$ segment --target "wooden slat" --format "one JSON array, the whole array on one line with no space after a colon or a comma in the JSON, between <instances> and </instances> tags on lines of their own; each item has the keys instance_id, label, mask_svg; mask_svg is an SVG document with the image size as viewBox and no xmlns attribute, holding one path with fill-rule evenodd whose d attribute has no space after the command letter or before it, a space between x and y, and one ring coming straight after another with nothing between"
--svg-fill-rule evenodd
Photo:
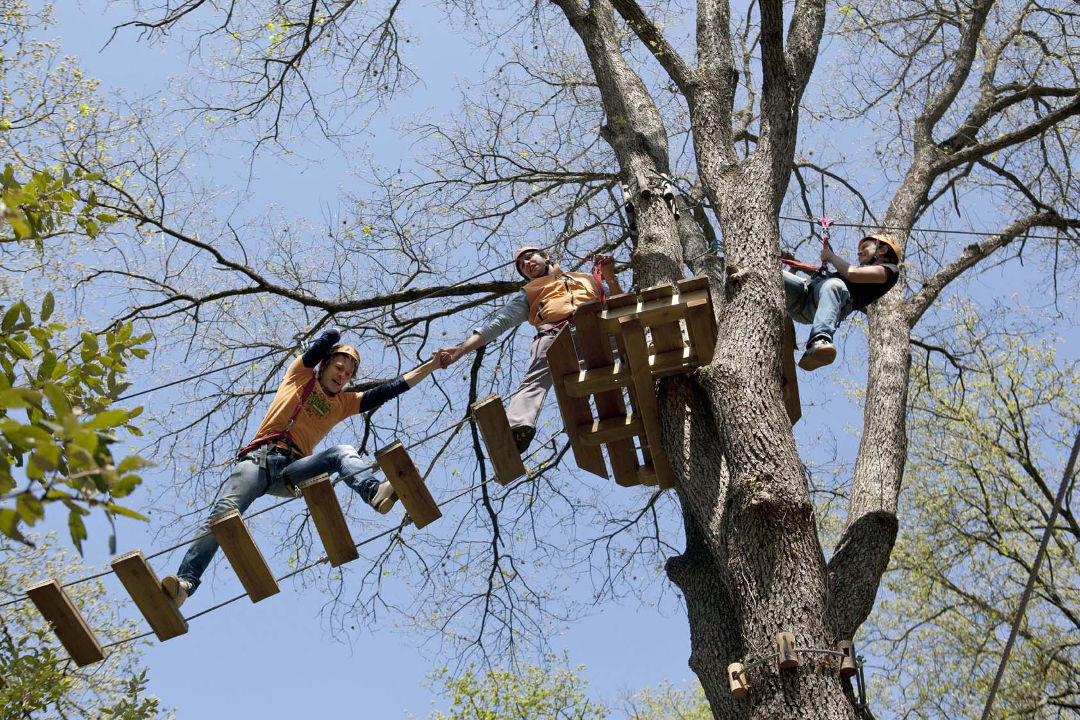
<instances>
[{"instance_id":1,"label":"wooden slat","mask_svg":"<svg viewBox=\"0 0 1080 720\"><path fill-rule=\"evenodd\" d=\"M655 323L642 321L649 326L649 335L651 339L649 350L650 355L669 352L684 347L684 342L681 328L679 324L679 318L685 317L685 309L680 309L675 312L674 319ZM643 307L661 306L665 303L672 308L679 308L679 301L673 285L653 287L642 292L641 301Z\"/></svg>"},{"instance_id":2,"label":"wooden slat","mask_svg":"<svg viewBox=\"0 0 1080 720\"><path fill-rule=\"evenodd\" d=\"M210 526L212 532L232 566L234 571L252 602L258 602L279 592L279 588L261 552L255 543L239 512L234 509L212 519Z\"/></svg>"},{"instance_id":3,"label":"wooden slat","mask_svg":"<svg viewBox=\"0 0 1080 720\"><path fill-rule=\"evenodd\" d=\"M783 343L781 352L782 390L785 408L792 426L801 418L802 413L794 355L795 349L795 331L793 322L790 317L785 318Z\"/></svg>"},{"instance_id":4,"label":"wooden slat","mask_svg":"<svg viewBox=\"0 0 1080 720\"><path fill-rule=\"evenodd\" d=\"M661 488L669 488L674 486L674 477L662 450L661 437L654 381L648 365L644 334L641 322L635 317L621 319L623 338L634 381L637 405L634 409L634 414L639 415L645 430L646 441L651 451L652 464Z\"/></svg>"},{"instance_id":5,"label":"wooden slat","mask_svg":"<svg viewBox=\"0 0 1080 720\"><path fill-rule=\"evenodd\" d=\"M377 452L375 457L416 528L420 529L441 517L442 513L425 484L410 456L400 441L397 441Z\"/></svg>"},{"instance_id":6,"label":"wooden slat","mask_svg":"<svg viewBox=\"0 0 1080 720\"><path fill-rule=\"evenodd\" d=\"M611 307L610 302L608 309L601 314L600 325L602 331L612 333L619 332L618 323L622 318L636 315L644 326L653 326L668 322L673 322L686 318L686 305L693 300L709 298L709 291L706 289L680 294L678 304L672 304L672 298L661 298L650 301L622 307Z\"/></svg>"},{"instance_id":7,"label":"wooden slat","mask_svg":"<svg viewBox=\"0 0 1080 720\"><path fill-rule=\"evenodd\" d=\"M188 625L171 597L165 592L157 575L149 564L141 550L135 550L118 556L109 564L160 641L164 641L186 633L188 629Z\"/></svg>"},{"instance_id":8,"label":"wooden slat","mask_svg":"<svg viewBox=\"0 0 1080 720\"><path fill-rule=\"evenodd\" d=\"M710 285L709 278L704 275L693 276L693 277L680 280L676 283L679 293L683 295L697 292L703 290L710 290Z\"/></svg>"},{"instance_id":9,"label":"wooden slat","mask_svg":"<svg viewBox=\"0 0 1080 720\"><path fill-rule=\"evenodd\" d=\"M582 359L586 369L606 367L614 369L616 363L612 349L610 336L601 332L599 326L599 314L601 307L599 303L591 303L580 308L575 316ZM617 484L624 485L623 480L635 474L639 464L632 433L625 436L618 436L606 441L608 455ZM621 389L609 389L595 394L593 399L599 423L635 423L629 417ZM630 381L630 373L626 372L626 383Z\"/></svg>"},{"instance_id":10,"label":"wooden slat","mask_svg":"<svg viewBox=\"0 0 1080 720\"><path fill-rule=\"evenodd\" d=\"M592 411L586 399L569 397L565 389L565 378L569 375L576 375L579 370L578 361L569 326L564 326L558 333L546 352L553 379L553 384L563 422L569 438L577 464L580 468L604 478L608 477L607 468L600 447L587 445L575 431L580 425L593 422Z\"/></svg>"},{"instance_id":11,"label":"wooden slat","mask_svg":"<svg viewBox=\"0 0 1080 720\"><path fill-rule=\"evenodd\" d=\"M357 559L359 555L339 502L334 491L332 482L327 474L323 474L298 484L304 498L331 565L336 567Z\"/></svg>"},{"instance_id":12,"label":"wooden slat","mask_svg":"<svg viewBox=\"0 0 1080 720\"><path fill-rule=\"evenodd\" d=\"M633 438L644 431L639 420L631 415L624 415L584 424L577 428L578 434L582 437L582 441L590 445L613 444L618 441L625 441L630 443L631 452L633 449ZM635 452L635 468L637 466Z\"/></svg>"},{"instance_id":13,"label":"wooden slat","mask_svg":"<svg viewBox=\"0 0 1080 720\"><path fill-rule=\"evenodd\" d=\"M629 370L616 361L614 364L579 371L576 375L569 375L564 378L564 385L569 396L573 398L587 398L597 393L620 389L632 381Z\"/></svg>"},{"instance_id":14,"label":"wooden slat","mask_svg":"<svg viewBox=\"0 0 1080 720\"><path fill-rule=\"evenodd\" d=\"M711 362L714 352L717 333L717 326L712 305L708 298L692 300L687 305L687 323L690 340L695 350L698 361L701 365L707 365Z\"/></svg>"},{"instance_id":15,"label":"wooden slat","mask_svg":"<svg viewBox=\"0 0 1080 720\"><path fill-rule=\"evenodd\" d=\"M42 615L51 625L58 638L73 660L81 667L103 660L105 656L103 648L81 613L74 605L57 580L52 579L35 584L28 588L26 593Z\"/></svg>"},{"instance_id":16,"label":"wooden slat","mask_svg":"<svg viewBox=\"0 0 1080 720\"><path fill-rule=\"evenodd\" d=\"M470 409L479 429L495 472L495 478L502 486L526 474L526 469L516 446L501 397L497 394L491 394L473 403Z\"/></svg>"}]
</instances>

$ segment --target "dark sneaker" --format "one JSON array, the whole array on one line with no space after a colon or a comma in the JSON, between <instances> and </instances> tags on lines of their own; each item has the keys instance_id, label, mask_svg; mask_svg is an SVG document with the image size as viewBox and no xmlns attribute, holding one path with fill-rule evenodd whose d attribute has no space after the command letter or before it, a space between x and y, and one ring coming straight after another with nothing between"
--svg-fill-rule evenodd
<instances>
[{"instance_id":1,"label":"dark sneaker","mask_svg":"<svg viewBox=\"0 0 1080 720\"><path fill-rule=\"evenodd\" d=\"M389 512L398 498L394 490L389 481L384 481L379 484L377 491L369 503L378 513L385 514Z\"/></svg>"},{"instance_id":2,"label":"dark sneaker","mask_svg":"<svg viewBox=\"0 0 1080 720\"><path fill-rule=\"evenodd\" d=\"M529 446L535 435L536 431L535 427L529 426L519 426L512 429L514 440L519 454L523 454Z\"/></svg>"},{"instance_id":3,"label":"dark sneaker","mask_svg":"<svg viewBox=\"0 0 1080 720\"><path fill-rule=\"evenodd\" d=\"M807 371L811 371L830 364L835 360L836 354L836 348L832 343L830 338L822 336L814 339L809 342L805 352L799 361L798 366Z\"/></svg>"},{"instance_id":4,"label":"dark sneaker","mask_svg":"<svg viewBox=\"0 0 1080 720\"><path fill-rule=\"evenodd\" d=\"M169 575L162 579L161 584L163 590L173 601L178 609L188 597L192 591L193 586L190 581L182 579L175 575Z\"/></svg>"}]
</instances>

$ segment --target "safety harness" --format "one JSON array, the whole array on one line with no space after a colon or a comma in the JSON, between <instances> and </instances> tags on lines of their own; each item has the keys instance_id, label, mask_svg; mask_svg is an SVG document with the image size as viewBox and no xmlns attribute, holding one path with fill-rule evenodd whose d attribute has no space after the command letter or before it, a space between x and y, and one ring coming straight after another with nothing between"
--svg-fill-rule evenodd
<instances>
[{"instance_id":1,"label":"safety harness","mask_svg":"<svg viewBox=\"0 0 1080 720\"><path fill-rule=\"evenodd\" d=\"M293 425L304 405L314 388L317 378L317 374L313 368L311 378L301 390L299 402L296 407L283 430L271 433L257 438L237 451L236 456L238 460L264 446L283 440L289 451L297 455L301 455L299 449L291 439L290 432ZM265 469L266 465L266 455L270 452L269 447L266 452L254 459ZM299 490L293 485L286 483L286 487L295 498L300 496Z\"/></svg>"}]
</instances>

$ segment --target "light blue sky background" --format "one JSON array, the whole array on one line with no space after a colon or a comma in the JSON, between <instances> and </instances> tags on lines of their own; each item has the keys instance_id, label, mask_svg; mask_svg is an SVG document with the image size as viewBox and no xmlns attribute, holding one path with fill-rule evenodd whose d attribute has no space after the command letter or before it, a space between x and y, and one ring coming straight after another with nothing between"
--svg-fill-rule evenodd
<instances>
[{"instance_id":1,"label":"light blue sky background","mask_svg":"<svg viewBox=\"0 0 1080 720\"><path fill-rule=\"evenodd\" d=\"M188 635L144 649L152 690L183 719L246 716L269 718L313 717L378 718L425 717L436 695L424 682L433 665L448 662L438 652L438 639L400 624L384 612L375 628L361 627L345 639L332 638L319 614L327 598L315 588L284 583L280 594L255 606L245 599L192 622ZM645 599L659 602L657 607L631 598L619 603L606 602L569 626L551 644L566 651L571 665L583 664L594 695L610 701L625 693L666 680L678 682L690 677L688 629L683 607L661 571L645 585ZM105 95L115 91L138 96L166 91L169 78L182 73L188 58L174 45L136 45L133 33L121 33L105 48L105 42L127 4L119 3L105 16L94 2L60 3L55 10L60 22L52 35L61 38L65 53L78 55L86 72L102 79ZM215 166L215 182L247 185L252 195L243 212L254 215L273 204L288 214L321 215L321 209L337 205L338 193L355 185L357 168L322 143L313 142L288 160L264 152L249 173L245 147L222 145L215 150L223 160ZM412 152L409 143L396 141L391 129L395 120L423 113L439 116L456 111L456 82L477 59L440 22L440 12L410 16L410 30L420 39L409 56L423 82L372 125L368 149L386 166ZM844 340L840 361L834 370L800 378L805 413L797 433L803 446L814 444L820 457L836 454L840 462L849 462L854 454L859 414L839 378L864 376L865 337L855 330ZM238 593L238 584L219 559L202 591L183 609L192 613ZM142 546L147 553L180 538L158 530L153 517L149 527L126 521L121 527L119 552ZM992 297L1004 283L1023 288L1024 272L991 273L969 284L972 294ZM91 531L86 560L99 565L106 561L103 530ZM378 519L353 532L358 539L397 520ZM437 471L429 482L435 488L454 486L446 472ZM682 547L681 529L675 523L664 528L674 545ZM179 555L155 566L160 576L172 571ZM150 397L150 412L166 407L167 398ZM622 490L611 484L611 493L637 493L643 503L647 489ZM108 587L118 600L125 596L118 583L109 578ZM255 525L256 533L276 516L272 513ZM583 585L574 591L585 599L591 590ZM453 521L454 508L447 508L444 522ZM327 570L318 567L309 574L317 578Z\"/></svg>"}]
</instances>

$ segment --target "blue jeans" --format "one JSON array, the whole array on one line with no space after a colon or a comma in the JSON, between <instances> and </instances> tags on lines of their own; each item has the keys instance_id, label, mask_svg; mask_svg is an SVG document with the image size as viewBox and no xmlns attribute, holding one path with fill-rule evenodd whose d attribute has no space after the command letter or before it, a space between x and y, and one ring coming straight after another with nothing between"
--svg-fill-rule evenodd
<instances>
[{"instance_id":1,"label":"blue jeans","mask_svg":"<svg viewBox=\"0 0 1080 720\"><path fill-rule=\"evenodd\" d=\"M791 273L784 272L785 303L788 314L796 322L812 325L809 340L821 337L831 340L841 321L852 312L852 303L849 290L841 278L816 275L806 281Z\"/></svg>"},{"instance_id":2,"label":"blue jeans","mask_svg":"<svg viewBox=\"0 0 1080 720\"><path fill-rule=\"evenodd\" d=\"M336 445L291 463L285 454L272 451L266 454L265 469L259 462L260 450L254 451L237 462L223 492L213 507L207 520L200 528L198 537L187 551L177 572L177 576L192 583L192 594L200 583L200 579L219 547L218 542L210 532L210 524L214 517L234 509L243 513L257 497L268 494L281 497L292 496L287 487L325 473L349 475L342 481L361 496L368 503L376 492L380 482L372 475L371 464L364 461L354 448L348 445Z\"/></svg>"}]
</instances>

